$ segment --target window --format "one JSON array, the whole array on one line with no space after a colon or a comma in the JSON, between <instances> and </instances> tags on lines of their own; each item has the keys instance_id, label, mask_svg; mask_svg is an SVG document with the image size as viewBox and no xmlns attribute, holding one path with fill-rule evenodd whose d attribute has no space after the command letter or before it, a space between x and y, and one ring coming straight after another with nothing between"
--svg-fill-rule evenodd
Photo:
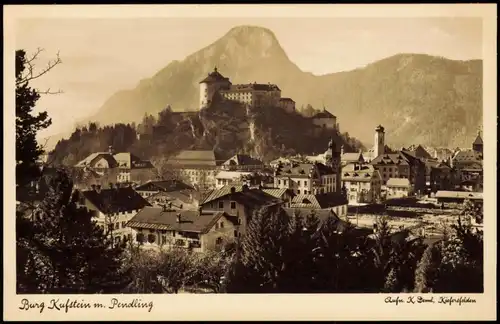
<instances>
[{"instance_id":1,"label":"window","mask_svg":"<svg viewBox=\"0 0 500 324\"><path fill-rule=\"evenodd\" d=\"M224 228L224 224L222 221L220 224L220 228Z\"/></svg>"},{"instance_id":2,"label":"window","mask_svg":"<svg viewBox=\"0 0 500 324\"><path fill-rule=\"evenodd\" d=\"M238 237L238 233L235 229L234 233L234 237Z\"/></svg>"},{"instance_id":3,"label":"window","mask_svg":"<svg viewBox=\"0 0 500 324\"><path fill-rule=\"evenodd\" d=\"M300 194L300 189L299 190L298 188L297 193Z\"/></svg>"},{"instance_id":4,"label":"window","mask_svg":"<svg viewBox=\"0 0 500 324\"><path fill-rule=\"evenodd\" d=\"M223 201L219 201L218 206L219 209L223 209L224 207L224 202Z\"/></svg>"},{"instance_id":5,"label":"window","mask_svg":"<svg viewBox=\"0 0 500 324\"><path fill-rule=\"evenodd\" d=\"M278 179L278 185L281 185L281 180Z\"/></svg>"},{"instance_id":6,"label":"window","mask_svg":"<svg viewBox=\"0 0 500 324\"><path fill-rule=\"evenodd\" d=\"M131 241L132 239L132 234L128 234L127 237L128 241Z\"/></svg>"},{"instance_id":7,"label":"window","mask_svg":"<svg viewBox=\"0 0 500 324\"><path fill-rule=\"evenodd\" d=\"M109 223L108 228L110 231L114 230L114 224L110 224Z\"/></svg>"},{"instance_id":8,"label":"window","mask_svg":"<svg viewBox=\"0 0 500 324\"><path fill-rule=\"evenodd\" d=\"M144 241L144 234L140 233L138 233L136 237L136 241L142 244Z\"/></svg>"},{"instance_id":9,"label":"window","mask_svg":"<svg viewBox=\"0 0 500 324\"><path fill-rule=\"evenodd\" d=\"M216 223L215 225L215 229L218 229L219 227L219 223Z\"/></svg>"},{"instance_id":10,"label":"window","mask_svg":"<svg viewBox=\"0 0 500 324\"><path fill-rule=\"evenodd\" d=\"M115 239L115 243L118 244L120 243L121 237L120 236L116 236Z\"/></svg>"},{"instance_id":11,"label":"window","mask_svg":"<svg viewBox=\"0 0 500 324\"><path fill-rule=\"evenodd\" d=\"M219 237L217 238L215 243L217 244L215 245L219 245L223 243L223 241L221 237Z\"/></svg>"},{"instance_id":12,"label":"window","mask_svg":"<svg viewBox=\"0 0 500 324\"><path fill-rule=\"evenodd\" d=\"M231 209L236 209L236 202L232 201L231 200L230 207L231 205Z\"/></svg>"},{"instance_id":13,"label":"window","mask_svg":"<svg viewBox=\"0 0 500 324\"><path fill-rule=\"evenodd\" d=\"M304 186L308 186L308 182L306 179L304 182Z\"/></svg>"},{"instance_id":14,"label":"window","mask_svg":"<svg viewBox=\"0 0 500 324\"><path fill-rule=\"evenodd\" d=\"M297 181L297 185L300 186L301 186L301 181L299 181L301 180Z\"/></svg>"}]
</instances>

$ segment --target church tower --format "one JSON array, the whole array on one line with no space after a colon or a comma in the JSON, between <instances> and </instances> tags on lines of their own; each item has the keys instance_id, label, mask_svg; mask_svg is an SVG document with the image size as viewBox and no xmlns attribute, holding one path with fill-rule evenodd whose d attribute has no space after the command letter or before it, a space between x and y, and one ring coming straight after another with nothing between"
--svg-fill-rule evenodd
<instances>
[{"instance_id":1,"label":"church tower","mask_svg":"<svg viewBox=\"0 0 500 324\"><path fill-rule=\"evenodd\" d=\"M385 142L385 130L383 126L379 125L378 126L375 131L374 144L374 154L373 158L375 158L379 156L380 155L384 154Z\"/></svg>"},{"instance_id":2,"label":"church tower","mask_svg":"<svg viewBox=\"0 0 500 324\"><path fill-rule=\"evenodd\" d=\"M476 138L472 145L473 152L474 151L475 151L479 153L483 153L483 142L480 131L479 130Z\"/></svg>"},{"instance_id":3,"label":"church tower","mask_svg":"<svg viewBox=\"0 0 500 324\"><path fill-rule=\"evenodd\" d=\"M336 183L335 188L335 192L341 192L341 153L338 149L332 137L329 142L327 151L325 153L325 159L326 165L332 167L336 175L335 180Z\"/></svg>"}]
</instances>

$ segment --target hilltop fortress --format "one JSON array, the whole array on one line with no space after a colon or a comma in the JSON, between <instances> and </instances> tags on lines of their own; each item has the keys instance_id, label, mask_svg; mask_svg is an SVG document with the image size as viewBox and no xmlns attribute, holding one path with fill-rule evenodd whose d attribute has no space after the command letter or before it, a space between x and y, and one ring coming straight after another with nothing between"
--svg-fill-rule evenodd
<instances>
[{"instance_id":1,"label":"hilltop fortress","mask_svg":"<svg viewBox=\"0 0 500 324\"><path fill-rule=\"evenodd\" d=\"M232 84L230 79L221 75L215 67L213 72L209 73L207 77L200 82L200 109L209 106L214 95L218 93L225 99L237 101L248 105L252 107L256 107L269 106L280 107L289 112L295 111L295 102L290 98L281 98L281 90L276 84L260 84L256 83L244 84Z\"/></svg>"}]
</instances>

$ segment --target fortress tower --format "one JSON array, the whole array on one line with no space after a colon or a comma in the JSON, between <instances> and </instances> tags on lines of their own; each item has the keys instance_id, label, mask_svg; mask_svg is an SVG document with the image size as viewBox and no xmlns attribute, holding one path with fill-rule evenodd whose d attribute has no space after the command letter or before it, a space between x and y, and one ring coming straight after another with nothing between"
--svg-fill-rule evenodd
<instances>
[{"instance_id":1,"label":"fortress tower","mask_svg":"<svg viewBox=\"0 0 500 324\"><path fill-rule=\"evenodd\" d=\"M200 109L207 107L210 104L214 94L221 89L228 89L231 87L231 83L229 79L225 77L218 72L216 66L213 72L209 73L208 76L199 83L200 95Z\"/></svg>"},{"instance_id":2,"label":"fortress tower","mask_svg":"<svg viewBox=\"0 0 500 324\"><path fill-rule=\"evenodd\" d=\"M336 179L335 189L336 193L341 191L341 154L340 150L338 150L333 138L331 138L328 147L327 151L325 153L325 159L326 165L328 165L332 167L336 174L336 176L335 181Z\"/></svg>"}]
</instances>

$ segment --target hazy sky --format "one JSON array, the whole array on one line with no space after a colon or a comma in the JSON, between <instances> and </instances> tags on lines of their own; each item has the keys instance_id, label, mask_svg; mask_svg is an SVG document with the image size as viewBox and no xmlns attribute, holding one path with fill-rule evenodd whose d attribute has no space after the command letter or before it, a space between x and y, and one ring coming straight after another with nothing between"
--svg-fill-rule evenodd
<instances>
[{"instance_id":1,"label":"hazy sky","mask_svg":"<svg viewBox=\"0 0 500 324\"><path fill-rule=\"evenodd\" d=\"M150 77L173 60L182 60L188 55L210 44L222 36L231 28L238 25L254 25L266 27L272 30L292 61L305 71L320 74L350 70L398 53L423 53L461 60L482 59L482 20L478 18L160 18L142 19L40 19L19 20L16 31L16 47L32 52L38 47L46 49L38 64L42 66L59 51L63 63L39 80L35 85L40 88L62 89L65 93L54 96L45 96L39 102L37 109L47 110L54 124L40 135L45 136L64 131L78 119L93 113L116 91L135 87L141 79Z\"/></svg>"}]
</instances>

